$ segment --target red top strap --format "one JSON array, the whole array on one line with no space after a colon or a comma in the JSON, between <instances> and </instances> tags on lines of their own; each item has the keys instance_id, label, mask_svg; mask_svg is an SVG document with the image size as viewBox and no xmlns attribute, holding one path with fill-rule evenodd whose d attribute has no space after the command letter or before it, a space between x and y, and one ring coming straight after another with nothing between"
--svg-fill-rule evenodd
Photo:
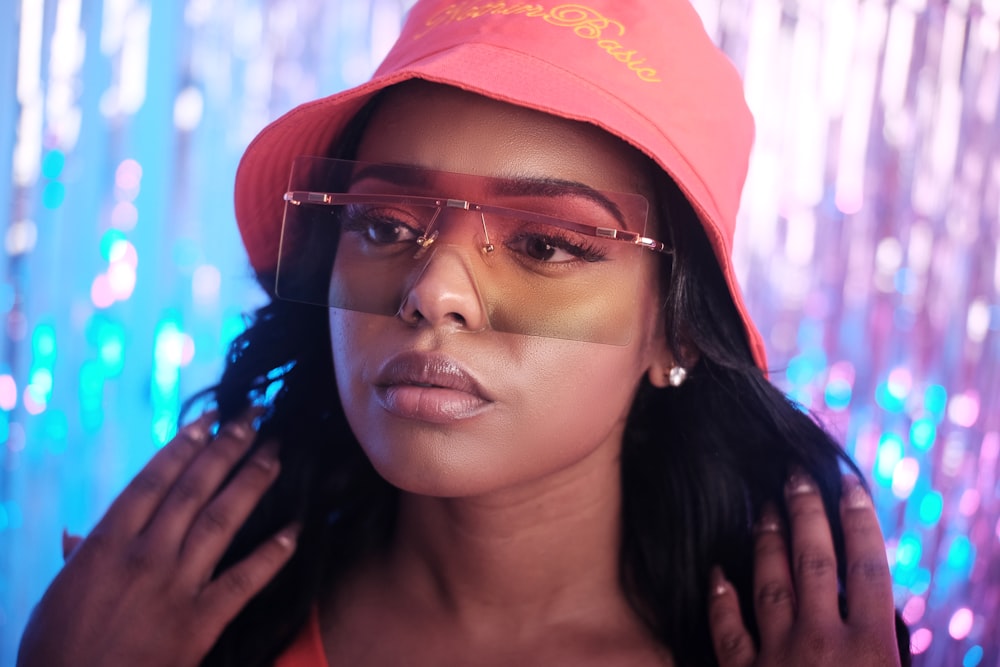
<instances>
[{"instance_id":1,"label":"red top strap","mask_svg":"<svg viewBox=\"0 0 1000 667\"><path fill-rule=\"evenodd\" d=\"M325 654L320 630L318 609L314 606L310 614L308 622L294 641L275 663L275 667L329 667Z\"/></svg>"}]
</instances>

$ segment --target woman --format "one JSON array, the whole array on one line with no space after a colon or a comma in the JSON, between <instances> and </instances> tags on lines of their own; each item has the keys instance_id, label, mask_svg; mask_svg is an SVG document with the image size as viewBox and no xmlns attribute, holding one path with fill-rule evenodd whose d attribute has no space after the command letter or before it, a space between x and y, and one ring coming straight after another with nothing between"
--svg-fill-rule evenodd
<instances>
[{"instance_id":1,"label":"woman","mask_svg":"<svg viewBox=\"0 0 1000 667\"><path fill-rule=\"evenodd\" d=\"M22 642L20 664L264 665L423 664L724 665L900 664L889 574L872 505L858 477L841 478L840 466L851 467L835 443L766 381L763 344L742 306L728 254L753 129L734 71L707 38L694 11L682 0L554 6L522 3L454 4L433 0L416 5L394 50L368 85L298 108L264 131L246 152L236 183L237 215L251 262L273 299L234 345L221 383L206 393L217 409L188 424L119 497L93 532L77 546L37 609Z\"/></svg>"}]
</instances>

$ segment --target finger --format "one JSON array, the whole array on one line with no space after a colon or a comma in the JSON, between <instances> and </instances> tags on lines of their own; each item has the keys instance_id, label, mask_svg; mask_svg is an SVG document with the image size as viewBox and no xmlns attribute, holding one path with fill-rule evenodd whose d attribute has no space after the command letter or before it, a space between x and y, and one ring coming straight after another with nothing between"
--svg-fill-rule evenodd
<instances>
[{"instance_id":1,"label":"finger","mask_svg":"<svg viewBox=\"0 0 1000 667\"><path fill-rule=\"evenodd\" d=\"M792 547L792 559L799 618L822 624L840 620L838 604L838 583L835 551L826 511L815 483L807 474L799 472L792 475L786 485L786 499L790 521L790 536Z\"/></svg>"},{"instance_id":2,"label":"finger","mask_svg":"<svg viewBox=\"0 0 1000 667\"><path fill-rule=\"evenodd\" d=\"M219 561L239 529L249 516L267 489L278 478L279 464L277 456L277 442L267 442L240 468L236 475L225 487L198 515L185 540L181 553L181 559L202 583L207 582Z\"/></svg>"},{"instance_id":3,"label":"finger","mask_svg":"<svg viewBox=\"0 0 1000 667\"><path fill-rule=\"evenodd\" d=\"M82 536L70 534L65 528L62 535L62 553L64 562L68 561L76 549L83 540Z\"/></svg>"},{"instance_id":4,"label":"finger","mask_svg":"<svg viewBox=\"0 0 1000 667\"><path fill-rule=\"evenodd\" d=\"M763 647L778 645L786 639L794 624L796 600L792 574L788 559L788 551L780 516L773 504L768 503L763 508L755 528L754 559L754 604Z\"/></svg>"},{"instance_id":5,"label":"finger","mask_svg":"<svg viewBox=\"0 0 1000 667\"><path fill-rule=\"evenodd\" d=\"M133 537L144 528L177 479L210 440L210 430L218 415L213 411L203 415L193 422L181 428L175 437L156 453L146 466L138 473L115 500L90 536L106 536L114 538Z\"/></svg>"},{"instance_id":6,"label":"finger","mask_svg":"<svg viewBox=\"0 0 1000 667\"><path fill-rule=\"evenodd\" d=\"M226 624L279 572L293 554L296 547L299 528L297 524L287 527L255 549L249 556L221 574L206 587L202 594L201 601L208 615Z\"/></svg>"},{"instance_id":7,"label":"finger","mask_svg":"<svg viewBox=\"0 0 1000 667\"><path fill-rule=\"evenodd\" d=\"M756 651L752 639L743 622L736 591L726 579L720 567L716 566L712 570L710 577L711 588L708 607L710 631L714 649L720 667L749 667L755 659Z\"/></svg>"},{"instance_id":8,"label":"finger","mask_svg":"<svg viewBox=\"0 0 1000 667\"><path fill-rule=\"evenodd\" d=\"M155 551L173 549L176 555L196 516L217 491L227 476L250 448L257 433L252 424L260 412L252 410L235 420L225 424L211 443L205 447L175 482L157 510L146 531L149 546Z\"/></svg>"},{"instance_id":9,"label":"finger","mask_svg":"<svg viewBox=\"0 0 1000 667\"><path fill-rule=\"evenodd\" d=\"M892 584L883 539L871 499L868 493L858 480L852 477L846 477L841 505L841 515L844 529L847 570L846 586L848 615L848 623L855 626L869 628L877 624L894 624L894 614Z\"/></svg>"}]
</instances>

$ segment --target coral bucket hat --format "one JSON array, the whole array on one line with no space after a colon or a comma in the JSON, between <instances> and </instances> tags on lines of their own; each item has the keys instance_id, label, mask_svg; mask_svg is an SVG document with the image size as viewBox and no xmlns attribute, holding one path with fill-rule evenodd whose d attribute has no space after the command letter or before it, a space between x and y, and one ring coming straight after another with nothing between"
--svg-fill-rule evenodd
<instances>
[{"instance_id":1,"label":"coral bucket hat","mask_svg":"<svg viewBox=\"0 0 1000 667\"><path fill-rule=\"evenodd\" d=\"M731 261L736 217L753 139L753 123L736 69L707 36L699 17L687 0L591 0L586 4L551 2L457 2L446 0L422 0L411 9L397 42L368 83L297 107L263 129L246 150L236 175L235 194L236 217L253 268L260 273L272 272L277 262L284 193L294 158L301 155L326 155L351 118L381 89L414 78L453 86L495 99L569 119L591 123L643 151L677 182L702 222L743 322L756 365L765 370L766 360L763 340L746 311Z\"/></svg>"}]
</instances>

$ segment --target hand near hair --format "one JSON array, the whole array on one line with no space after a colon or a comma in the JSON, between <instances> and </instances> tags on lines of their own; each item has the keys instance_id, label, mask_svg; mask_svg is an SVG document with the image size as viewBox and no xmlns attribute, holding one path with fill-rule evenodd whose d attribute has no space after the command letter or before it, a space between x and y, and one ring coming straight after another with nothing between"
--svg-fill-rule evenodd
<instances>
[{"instance_id":1,"label":"hand near hair","mask_svg":"<svg viewBox=\"0 0 1000 667\"><path fill-rule=\"evenodd\" d=\"M884 544L870 497L855 479L846 480L840 511L845 535L846 565L846 617L839 610L836 556L823 502L812 479L798 474L787 483L786 494L790 524L788 532L793 563L789 563L786 539L777 510L766 507L757 529L754 570L754 606L760 632L759 650L743 623L735 590L716 567L709 606L710 629L720 667L771 667L814 666L887 667L901 664L896 639L891 579Z\"/></svg>"},{"instance_id":2,"label":"hand near hair","mask_svg":"<svg viewBox=\"0 0 1000 667\"><path fill-rule=\"evenodd\" d=\"M66 563L36 607L23 636L17 663L19 667L131 665L181 667L198 665L236 614L285 564L294 551L296 531L289 527L259 546L248 557L215 577L213 572L232 539L279 472L275 446L264 445L226 480L254 442L253 413L225 426L214 439L208 433L215 417L206 415L187 426L155 456L118 497L87 538L64 535L63 548Z\"/></svg>"}]
</instances>

